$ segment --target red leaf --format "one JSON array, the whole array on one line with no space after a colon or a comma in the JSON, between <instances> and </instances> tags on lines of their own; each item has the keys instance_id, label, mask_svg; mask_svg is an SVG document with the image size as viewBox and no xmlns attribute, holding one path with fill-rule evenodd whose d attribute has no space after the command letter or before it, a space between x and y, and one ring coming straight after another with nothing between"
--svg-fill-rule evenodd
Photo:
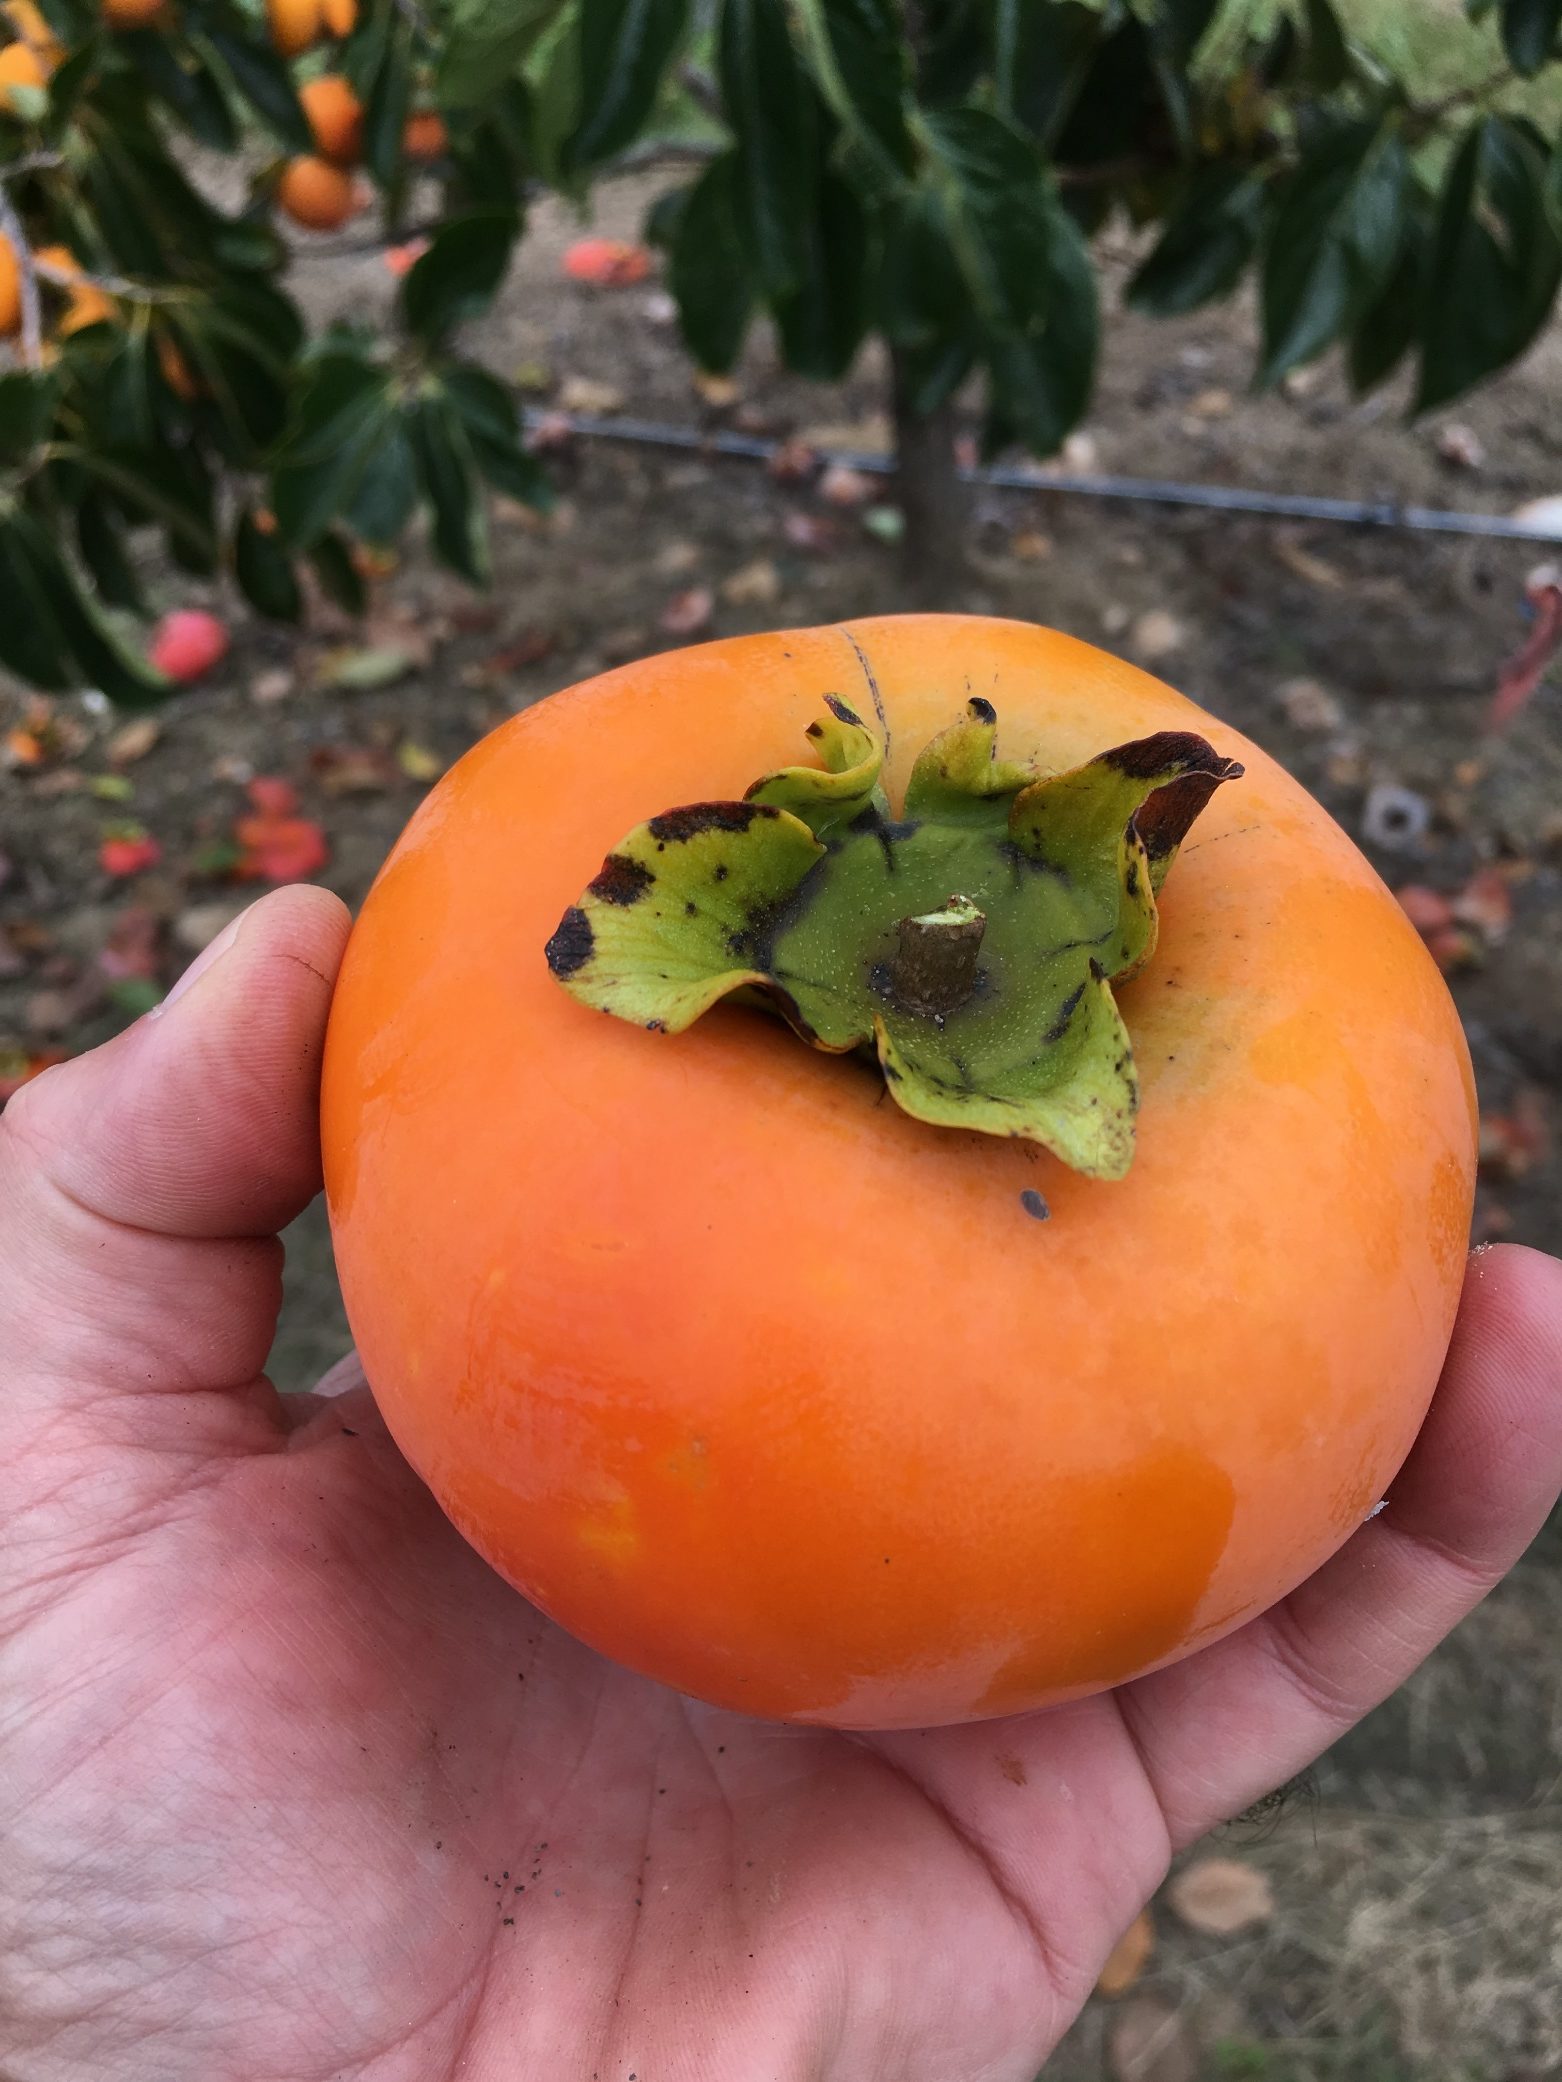
<instances>
[{"instance_id":1,"label":"red leaf","mask_svg":"<svg viewBox=\"0 0 1562 2082\"><path fill-rule=\"evenodd\" d=\"M1447 897L1426 885L1409 883L1395 892L1397 900L1412 924L1424 935L1450 928L1454 922L1454 910Z\"/></svg>"}]
</instances>

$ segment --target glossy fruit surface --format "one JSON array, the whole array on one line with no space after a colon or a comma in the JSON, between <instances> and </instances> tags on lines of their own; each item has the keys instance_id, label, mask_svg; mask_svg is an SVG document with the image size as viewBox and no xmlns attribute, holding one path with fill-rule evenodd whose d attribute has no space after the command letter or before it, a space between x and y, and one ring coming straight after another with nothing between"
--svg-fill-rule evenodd
<instances>
[{"instance_id":1,"label":"glossy fruit surface","mask_svg":"<svg viewBox=\"0 0 1562 2082\"><path fill-rule=\"evenodd\" d=\"M171 612L159 623L149 647L149 658L153 665L178 684L189 684L201 678L225 658L230 642L227 626L216 616L204 610L188 609Z\"/></svg>"},{"instance_id":2,"label":"glossy fruit surface","mask_svg":"<svg viewBox=\"0 0 1562 2082\"><path fill-rule=\"evenodd\" d=\"M1444 983L1388 892L1330 817L1265 754L1152 678L1073 639L1018 623L912 616L720 642L627 667L528 710L472 750L430 794L380 875L354 931L332 1013L322 1107L327 1186L344 1295L366 1369L395 1437L459 1528L510 1581L593 1646L686 1691L758 1714L851 1726L919 1725L1014 1712L1111 1685L1218 1636L1293 1587L1371 1511L1417 1430L1446 1349L1462 1274L1474 1165L1473 1095L1465 1045ZM720 1005L682 1035L650 1034L580 1006L551 977L542 947L623 833L667 805L737 798L757 775L807 757L804 732L827 692L875 709L889 732L888 792L898 804L912 757L973 694L997 708L1003 753L1064 769L1149 732L1196 730L1247 767L1205 809L1164 888L1156 954L1118 993L1143 1083L1136 1156L1121 1181L1086 1179L1030 1145L922 1124L886 1102L878 1072L810 1049L763 1013Z\"/></svg>"},{"instance_id":3,"label":"glossy fruit surface","mask_svg":"<svg viewBox=\"0 0 1562 2082\"><path fill-rule=\"evenodd\" d=\"M303 228L321 231L335 230L348 221L358 206L358 190L352 175L322 158L307 156L290 159L278 178L276 196L280 210Z\"/></svg>"},{"instance_id":4,"label":"glossy fruit surface","mask_svg":"<svg viewBox=\"0 0 1562 2082\"><path fill-rule=\"evenodd\" d=\"M303 84L298 93L320 156L342 167L355 167L362 159L364 108L350 83L341 75L325 74Z\"/></svg>"}]
</instances>

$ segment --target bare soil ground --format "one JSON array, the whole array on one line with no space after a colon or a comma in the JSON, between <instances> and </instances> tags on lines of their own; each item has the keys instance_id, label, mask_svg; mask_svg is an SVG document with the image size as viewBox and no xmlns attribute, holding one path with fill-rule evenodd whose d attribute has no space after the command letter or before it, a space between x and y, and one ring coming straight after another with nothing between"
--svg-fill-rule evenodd
<instances>
[{"instance_id":1,"label":"bare soil ground","mask_svg":"<svg viewBox=\"0 0 1562 2082\"><path fill-rule=\"evenodd\" d=\"M1051 622L1140 659L1279 755L1359 838L1390 882L1465 894L1470 963L1452 976L1493 1127L1477 1229L1562 1248L1562 1162L1548 1133L1562 1083L1562 693L1551 683L1501 738L1481 733L1499 662L1522 642L1524 576L1546 553L1534 545L1308 526L1033 493L984 495L975 518L973 576L952 599L908 598L892 546L847 510L746 463L581 441L556 459L562 499L552 519L497 515L493 599L477 601L413 550L382 584L368 638L320 613L302 634L238 620L233 655L216 680L167 706L156 743L123 769L132 800L103 799L113 718L61 702L62 742L41 766L0 773L0 1050L79 1049L122 1024L140 988L162 984L253 890L234 886L218 856L252 775L285 776L328 835L332 859L320 877L357 903L427 779L512 711L611 663L680 641L662 623L679 596L708 591L711 634L912 608L964 607ZM1271 1875L1275 1914L1240 1938L1197 1937L1161 1905L1150 1969L1124 1999L1096 2003L1046 2072L1062 2081L1183 2082L1198 2076L1329 2082L1533 2082L1562 2073L1562 1535L1553 1534L1415 1682L1334 1752L1278 1819L1217 1846ZM1457 414L1407 430L1395 398L1352 405L1332 371L1277 397L1250 397L1251 316L1238 309L1173 324L1113 320L1086 462L1102 470L1501 511L1562 489L1562 334ZM882 374L871 357L833 393L794 384L756 338L726 407L695 393L655 288L595 293L560 283L558 257L576 225L542 211L501 304L471 335L473 352L548 400L864 447L883 445ZM347 1343L319 1210L296 1227L275 1372L300 1386ZM317 315L372 320L392 291L380 258L320 240L299 255L299 284ZM129 815L158 838L163 860L126 883L98 867L103 827ZM404 651L408 668L393 684L356 693L320 684L363 642ZM632 235L647 197L641 181L606 196L596 228ZM1385 787L1410 792L1411 834L1377 827ZM154 569L153 588L168 605L192 603L190 583ZM24 719L24 698L0 685L0 732ZM1474 468L1444 459L1438 437L1484 459Z\"/></svg>"}]
</instances>

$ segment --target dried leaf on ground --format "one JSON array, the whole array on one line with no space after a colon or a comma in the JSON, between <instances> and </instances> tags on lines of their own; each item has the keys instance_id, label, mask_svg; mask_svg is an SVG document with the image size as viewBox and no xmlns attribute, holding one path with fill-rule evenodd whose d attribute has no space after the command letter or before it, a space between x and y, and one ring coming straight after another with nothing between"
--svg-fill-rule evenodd
<instances>
[{"instance_id":1,"label":"dried leaf on ground","mask_svg":"<svg viewBox=\"0 0 1562 2082\"><path fill-rule=\"evenodd\" d=\"M1395 891L1396 898L1411 923L1423 934L1445 930L1454 924L1453 909L1448 897L1424 884L1410 883Z\"/></svg>"},{"instance_id":2,"label":"dried leaf on ground","mask_svg":"<svg viewBox=\"0 0 1562 2082\"><path fill-rule=\"evenodd\" d=\"M414 659L406 647L399 645L342 646L326 653L320 660L315 675L316 685L321 688L335 688L347 691L370 691L390 686L405 677L413 669Z\"/></svg>"},{"instance_id":3,"label":"dried leaf on ground","mask_svg":"<svg viewBox=\"0 0 1562 2082\"><path fill-rule=\"evenodd\" d=\"M820 458L817 451L808 443L799 439L790 439L781 443L770 456L766 466L769 474L777 482L787 484L801 483L811 478L819 467Z\"/></svg>"},{"instance_id":4,"label":"dried leaf on ground","mask_svg":"<svg viewBox=\"0 0 1562 2082\"><path fill-rule=\"evenodd\" d=\"M783 517L782 530L787 542L796 548L817 555L830 554L839 548L843 539L842 524L832 516L791 510Z\"/></svg>"},{"instance_id":5,"label":"dried leaf on ground","mask_svg":"<svg viewBox=\"0 0 1562 2082\"><path fill-rule=\"evenodd\" d=\"M311 751L309 761L311 771L328 793L334 796L383 793L395 780L396 768L387 751L378 745L320 744Z\"/></svg>"},{"instance_id":6,"label":"dried leaf on ground","mask_svg":"<svg viewBox=\"0 0 1562 2082\"><path fill-rule=\"evenodd\" d=\"M1154 1950L1155 1938L1153 1920L1146 1909L1139 1915L1118 1940L1101 1971L1095 1992L1113 1998L1123 1994L1139 1980Z\"/></svg>"},{"instance_id":7,"label":"dried leaf on ground","mask_svg":"<svg viewBox=\"0 0 1562 2082\"><path fill-rule=\"evenodd\" d=\"M104 755L108 763L115 768L122 768L140 760L156 745L161 734L161 724L154 717L137 717L113 732L104 745Z\"/></svg>"},{"instance_id":8,"label":"dried leaf on ground","mask_svg":"<svg viewBox=\"0 0 1562 2082\"><path fill-rule=\"evenodd\" d=\"M106 828L98 848L98 861L103 870L116 879L123 879L141 872L162 858L161 844L139 824L121 823Z\"/></svg>"},{"instance_id":9,"label":"dried leaf on ground","mask_svg":"<svg viewBox=\"0 0 1562 2082\"><path fill-rule=\"evenodd\" d=\"M836 463L827 467L818 481L818 495L833 507L852 508L864 504L877 491L877 482L873 477L848 465Z\"/></svg>"},{"instance_id":10,"label":"dried leaf on ground","mask_svg":"<svg viewBox=\"0 0 1562 2082\"><path fill-rule=\"evenodd\" d=\"M98 967L112 981L153 978L157 975L162 926L160 918L147 906L133 903L120 911L113 920L105 943L98 956Z\"/></svg>"},{"instance_id":11,"label":"dried leaf on ground","mask_svg":"<svg viewBox=\"0 0 1562 2082\"><path fill-rule=\"evenodd\" d=\"M1195 2082L1199 2072L1199 2057L1177 2009L1165 1998L1145 1994L1133 1996L1114 2017L1107 2035L1107 2068L1113 2082Z\"/></svg>"},{"instance_id":12,"label":"dried leaf on ground","mask_svg":"<svg viewBox=\"0 0 1562 2082\"><path fill-rule=\"evenodd\" d=\"M594 416L610 416L621 411L625 402L624 392L613 384L584 376L572 375L564 379L559 392L559 404L565 412Z\"/></svg>"},{"instance_id":13,"label":"dried leaf on ground","mask_svg":"<svg viewBox=\"0 0 1562 2082\"><path fill-rule=\"evenodd\" d=\"M1450 422L1436 431L1435 444L1439 457L1451 466L1477 472L1484 467L1486 456L1484 444L1473 428L1463 422Z\"/></svg>"},{"instance_id":14,"label":"dried leaf on ground","mask_svg":"<svg viewBox=\"0 0 1562 2082\"><path fill-rule=\"evenodd\" d=\"M1052 537L1036 529L1022 529L1013 536L1010 545L1011 554L1020 562L1037 562L1046 560L1053 554L1054 542Z\"/></svg>"},{"instance_id":15,"label":"dried leaf on ground","mask_svg":"<svg viewBox=\"0 0 1562 2082\"><path fill-rule=\"evenodd\" d=\"M1334 565L1305 547L1290 534L1281 533L1272 538L1273 551L1278 560L1295 575L1314 587L1325 590L1341 590L1348 584L1345 575Z\"/></svg>"},{"instance_id":16,"label":"dried leaf on ground","mask_svg":"<svg viewBox=\"0 0 1562 2082\"><path fill-rule=\"evenodd\" d=\"M818 451L843 451L889 455L894 451L893 429L887 412L876 411L857 421L812 424L798 431L798 440Z\"/></svg>"},{"instance_id":17,"label":"dried leaf on ground","mask_svg":"<svg viewBox=\"0 0 1562 2082\"><path fill-rule=\"evenodd\" d=\"M396 760L401 772L409 779L420 784L427 784L439 778L446 769L446 762L429 747L415 740L405 738L397 747Z\"/></svg>"},{"instance_id":18,"label":"dried leaf on ground","mask_svg":"<svg viewBox=\"0 0 1562 2082\"><path fill-rule=\"evenodd\" d=\"M1496 944L1504 938L1512 923L1513 905L1510 877L1495 865L1478 869L1451 900L1452 916L1461 923L1476 928L1490 944Z\"/></svg>"},{"instance_id":19,"label":"dried leaf on ground","mask_svg":"<svg viewBox=\"0 0 1562 2082\"><path fill-rule=\"evenodd\" d=\"M273 668L256 675L249 684L249 697L256 706L273 706L288 698L296 689L298 682L295 674L289 668Z\"/></svg>"},{"instance_id":20,"label":"dried leaf on ground","mask_svg":"<svg viewBox=\"0 0 1562 2082\"><path fill-rule=\"evenodd\" d=\"M1184 1868L1169 1884L1166 1895L1175 1913L1188 1927L1205 1935L1230 1936L1269 1922L1274 1912L1273 1890L1267 1877L1259 1868L1233 1859L1203 1858Z\"/></svg>"},{"instance_id":21,"label":"dried leaf on ground","mask_svg":"<svg viewBox=\"0 0 1562 2082\"><path fill-rule=\"evenodd\" d=\"M1480 1166L1484 1174L1504 1180L1523 1178L1543 1162L1551 1149L1552 1133L1548 1096L1537 1086L1520 1087L1506 1111L1483 1113L1480 1120L1479 1143Z\"/></svg>"},{"instance_id":22,"label":"dried leaf on ground","mask_svg":"<svg viewBox=\"0 0 1562 2082\"><path fill-rule=\"evenodd\" d=\"M1500 670L1497 688L1485 720L1487 730L1503 730L1532 698L1562 646L1562 564L1546 563L1529 573L1524 593L1527 610L1534 616L1532 630L1524 645L1505 662Z\"/></svg>"},{"instance_id":23,"label":"dried leaf on ground","mask_svg":"<svg viewBox=\"0 0 1562 2082\"><path fill-rule=\"evenodd\" d=\"M674 595L659 617L659 627L668 634L684 637L698 634L709 628L714 612L714 597L708 587L693 587Z\"/></svg>"},{"instance_id":24,"label":"dried leaf on ground","mask_svg":"<svg viewBox=\"0 0 1562 2082\"><path fill-rule=\"evenodd\" d=\"M732 605L771 605L779 598L781 590L780 576L774 561L768 558L759 558L731 573L721 584L721 597Z\"/></svg>"},{"instance_id":25,"label":"dried leaf on ground","mask_svg":"<svg viewBox=\"0 0 1562 2082\"><path fill-rule=\"evenodd\" d=\"M696 395L709 407L716 411L729 409L736 404L741 394L739 385L732 377L696 369L691 376L691 386Z\"/></svg>"},{"instance_id":26,"label":"dried leaf on ground","mask_svg":"<svg viewBox=\"0 0 1562 2082\"><path fill-rule=\"evenodd\" d=\"M1305 731L1321 733L1339 730L1344 722L1344 709L1338 698L1317 679L1296 676L1283 682L1276 688L1276 698L1287 721L1294 727Z\"/></svg>"}]
</instances>

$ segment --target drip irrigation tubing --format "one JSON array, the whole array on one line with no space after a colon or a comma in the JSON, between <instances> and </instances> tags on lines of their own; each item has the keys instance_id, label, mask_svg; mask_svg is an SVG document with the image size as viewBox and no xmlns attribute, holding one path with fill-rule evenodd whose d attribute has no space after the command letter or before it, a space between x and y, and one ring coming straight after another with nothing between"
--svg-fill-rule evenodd
<instances>
[{"instance_id":1,"label":"drip irrigation tubing","mask_svg":"<svg viewBox=\"0 0 1562 2082\"><path fill-rule=\"evenodd\" d=\"M998 489L1079 496L1298 520L1554 544L1562 541L1562 523L1539 523L1508 516L1456 511L1386 500L1361 501L1169 480L998 465L960 469L962 481ZM528 407L523 416L528 429L564 425L581 437L767 462L785 445L780 440L723 429L708 430L623 416L564 413ZM882 453L832 450L819 456L822 463L845 466L866 474L892 476L894 459Z\"/></svg>"}]
</instances>

